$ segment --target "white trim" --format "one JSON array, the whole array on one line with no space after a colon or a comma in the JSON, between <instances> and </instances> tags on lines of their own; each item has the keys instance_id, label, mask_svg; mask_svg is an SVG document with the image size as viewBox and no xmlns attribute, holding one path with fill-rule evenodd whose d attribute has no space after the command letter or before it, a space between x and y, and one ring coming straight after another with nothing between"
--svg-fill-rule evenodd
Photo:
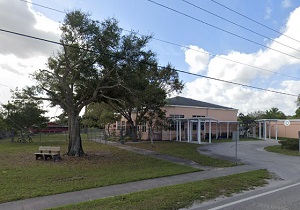
<instances>
[{"instance_id":1,"label":"white trim","mask_svg":"<svg viewBox=\"0 0 300 210\"><path fill-rule=\"evenodd\" d=\"M224 108L226 107L222 108L219 108L207 107L191 106L175 105L165 105L162 109L165 107L177 107L188 108L192 108L205 109L220 110L229 110L234 111L232 110L238 111L238 109L232 108Z\"/></svg>"}]
</instances>

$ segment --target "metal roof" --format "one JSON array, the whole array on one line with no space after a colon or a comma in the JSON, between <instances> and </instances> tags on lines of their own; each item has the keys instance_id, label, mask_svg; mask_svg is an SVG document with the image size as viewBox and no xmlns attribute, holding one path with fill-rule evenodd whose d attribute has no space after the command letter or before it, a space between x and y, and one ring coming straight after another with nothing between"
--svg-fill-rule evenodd
<instances>
[{"instance_id":1,"label":"metal roof","mask_svg":"<svg viewBox=\"0 0 300 210\"><path fill-rule=\"evenodd\" d=\"M219 109L238 110L233 108L218 105L216 104L209 103L201 101L199 101L192 99L179 96L178 96L171 98L167 99L167 106L174 106L191 107L207 108L214 109Z\"/></svg>"}]
</instances>

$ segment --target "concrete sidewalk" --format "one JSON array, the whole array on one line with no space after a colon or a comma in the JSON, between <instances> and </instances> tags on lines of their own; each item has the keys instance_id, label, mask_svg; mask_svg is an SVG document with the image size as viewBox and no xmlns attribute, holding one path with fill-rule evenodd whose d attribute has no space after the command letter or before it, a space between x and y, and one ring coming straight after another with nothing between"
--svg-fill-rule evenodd
<instances>
[{"instance_id":1,"label":"concrete sidewalk","mask_svg":"<svg viewBox=\"0 0 300 210\"><path fill-rule=\"evenodd\" d=\"M69 204L73 204L85 201L89 201L101 198L124 194L161 187L190 182L225 176L233 174L245 172L254 170L259 169L248 165L243 165L241 166L205 171L191 173L172 176L139 181L122 184L84 190L66 193L47 196L28 199L0 204L0 210L36 210L56 207L65 205Z\"/></svg>"},{"instance_id":2,"label":"concrete sidewalk","mask_svg":"<svg viewBox=\"0 0 300 210\"><path fill-rule=\"evenodd\" d=\"M34 210L50 208L61 206L69 204L74 204L85 201L89 201L102 198L135 192L145 190L166 186L185 183L219 177L260 169L249 165L244 165L227 168L205 168L192 161L161 154L151 151L140 149L126 145L115 144L117 147L150 156L181 164L192 166L197 168L206 169L206 171L197 172L178 175L158 178L139 181L109 186L90 189L85 190L53 195L22 200L0 204L0 210Z\"/></svg>"}]
</instances>

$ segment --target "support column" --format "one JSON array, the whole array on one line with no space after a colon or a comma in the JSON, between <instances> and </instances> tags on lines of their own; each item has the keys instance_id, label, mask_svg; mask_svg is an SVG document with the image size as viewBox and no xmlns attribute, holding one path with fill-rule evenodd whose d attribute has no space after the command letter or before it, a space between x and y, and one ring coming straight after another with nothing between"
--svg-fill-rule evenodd
<instances>
[{"instance_id":1,"label":"support column","mask_svg":"<svg viewBox=\"0 0 300 210\"><path fill-rule=\"evenodd\" d=\"M266 121L264 121L264 140L266 140L267 134Z\"/></svg>"},{"instance_id":2,"label":"support column","mask_svg":"<svg viewBox=\"0 0 300 210\"><path fill-rule=\"evenodd\" d=\"M227 122L227 139L229 139L229 122Z\"/></svg>"},{"instance_id":3,"label":"support column","mask_svg":"<svg viewBox=\"0 0 300 210\"><path fill-rule=\"evenodd\" d=\"M187 120L187 141L190 142L190 122L191 121Z\"/></svg>"},{"instance_id":4,"label":"support column","mask_svg":"<svg viewBox=\"0 0 300 210\"><path fill-rule=\"evenodd\" d=\"M190 142L193 141L192 133L193 131L193 123L191 120L189 124L190 124L190 133L189 131L190 138Z\"/></svg>"},{"instance_id":5,"label":"support column","mask_svg":"<svg viewBox=\"0 0 300 210\"><path fill-rule=\"evenodd\" d=\"M209 143L211 143L211 120L209 120Z\"/></svg>"},{"instance_id":6,"label":"support column","mask_svg":"<svg viewBox=\"0 0 300 210\"><path fill-rule=\"evenodd\" d=\"M206 138L206 121L204 121L204 141Z\"/></svg>"},{"instance_id":7,"label":"support column","mask_svg":"<svg viewBox=\"0 0 300 210\"><path fill-rule=\"evenodd\" d=\"M181 129L181 120L179 120L179 141L183 140L182 139L182 137L181 132L182 134Z\"/></svg>"},{"instance_id":8,"label":"support column","mask_svg":"<svg viewBox=\"0 0 300 210\"><path fill-rule=\"evenodd\" d=\"M198 119L197 132L197 136L198 144L201 144L201 123L200 119Z\"/></svg>"},{"instance_id":9,"label":"support column","mask_svg":"<svg viewBox=\"0 0 300 210\"><path fill-rule=\"evenodd\" d=\"M259 120L259 139L262 139L261 132L261 122Z\"/></svg>"},{"instance_id":10,"label":"support column","mask_svg":"<svg viewBox=\"0 0 300 210\"><path fill-rule=\"evenodd\" d=\"M269 128L268 126L269 132L269 139L271 139L271 122L270 121L268 122Z\"/></svg>"},{"instance_id":11,"label":"support column","mask_svg":"<svg viewBox=\"0 0 300 210\"><path fill-rule=\"evenodd\" d=\"M218 139L218 138L219 128L218 130L219 126L219 124L220 123L216 122L216 139Z\"/></svg>"},{"instance_id":12,"label":"support column","mask_svg":"<svg viewBox=\"0 0 300 210\"><path fill-rule=\"evenodd\" d=\"M275 138L276 142L278 139L278 121L276 121L276 125Z\"/></svg>"},{"instance_id":13,"label":"support column","mask_svg":"<svg viewBox=\"0 0 300 210\"><path fill-rule=\"evenodd\" d=\"M179 141L179 123L177 119L176 122L176 141Z\"/></svg>"}]
</instances>

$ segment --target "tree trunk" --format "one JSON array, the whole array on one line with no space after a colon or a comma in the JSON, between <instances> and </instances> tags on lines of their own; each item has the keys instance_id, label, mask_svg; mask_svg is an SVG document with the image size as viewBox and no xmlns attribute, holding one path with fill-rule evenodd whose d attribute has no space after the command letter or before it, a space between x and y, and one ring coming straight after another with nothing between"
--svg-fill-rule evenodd
<instances>
[{"instance_id":1,"label":"tree trunk","mask_svg":"<svg viewBox=\"0 0 300 210\"><path fill-rule=\"evenodd\" d=\"M110 135L110 123L108 123L107 127L107 131L109 137Z\"/></svg>"},{"instance_id":2,"label":"tree trunk","mask_svg":"<svg viewBox=\"0 0 300 210\"><path fill-rule=\"evenodd\" d=\"M82 147L82 143L81 139L80 130L79 113L77 114L76 112L72 112L68 114L68 119L69 123L68 127L69 133L69 144L68 151L67 155L72 156L83 156L84 154L83 148Z\"/></svg>"},{"instance_id":3,"label":"tree trunk","mask_svg":"<svg viewBox=\"0 0 300 210\"><path fill-rule=\"evenodd\" d=\"M137 142L138 138L137 137L137 128L132 120L128 120L128 122L131 128L131 134L130 132L133 141L136 142Z\"/></svg>"},{"instance_id":4,"label":"tree trunk","mask_svg":"<svg viewBox=\"0 0 300 210\"><path fill-rule=\"evenodd\" d=\"M137 126L136 125L135 126L133 122L132 129L132 136L133 142L137 142L138 140L137 130Z\"/></svg>"}]
</instances>

